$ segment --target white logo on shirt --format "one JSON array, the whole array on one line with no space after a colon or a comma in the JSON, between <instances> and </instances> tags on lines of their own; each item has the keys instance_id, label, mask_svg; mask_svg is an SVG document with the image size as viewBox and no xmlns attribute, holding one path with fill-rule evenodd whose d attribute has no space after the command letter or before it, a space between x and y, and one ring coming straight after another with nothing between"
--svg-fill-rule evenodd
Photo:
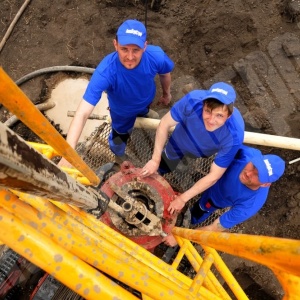
<instances>
[{"instance_id":1,"label":"white logo on shirt","mask_svg":"<svg viewBox=\"0 0 300 300\"><path fill-rule=\"evenodd\" d=\"M272 167L269 161L267 160L269 159L265 159L264 162L268 171L268 175L270 176L274 174L273 173Z\"/></svg>"},{"instance_id":2,"label":"white logo on shirt","mask_svg":"<svg viewBox=\"0 0 300 300\"><path fill-rule=\"evenodd\" d=\"M126 33L128 33L136 35L140 37L142 36L142 32L138 31L139 30L130 29L126 29Z\"/></svg>"},{"instance_id":3,"label":"white logo on shirt","mask_svg":"<svg viewBox=\"0 0 300 300\"><path fill-rule=\"evenodd\" d=\"M220 88L214 88L214 90L213 88L211 92L218 92L223 94L226 95L228 94L228 91L226 91Z\"/></svg>"}]
</instances>

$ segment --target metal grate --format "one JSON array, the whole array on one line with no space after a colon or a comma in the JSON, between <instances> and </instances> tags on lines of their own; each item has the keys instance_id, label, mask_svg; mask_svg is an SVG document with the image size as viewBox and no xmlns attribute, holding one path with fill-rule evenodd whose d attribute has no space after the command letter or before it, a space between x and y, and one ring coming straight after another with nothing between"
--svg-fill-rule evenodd
<instances>
[{"instance_id":1,"label":"metal grate","mask_svg":"<svg viewBox=\"0 0 300 300\"><path fill-rule=\"evenodd\" d=\"M80 144L76 149L77 151L88 165L95 171L102 165L114 161L114 154L110 151L108 143L108 137L111 131L111 127L109 123L103 123L102 125L96 128L89 138L85 142ZM211 164L213 160L213 156L209 158L197 158L199 159L184 158L175 171L165 175L166 180L168 181L175 191L182 192L189 188L202 177L208 173ZM130 138L126 149L126 153L129 157L132 163L137 167L143 167L151 157L153 151L155 135L155 130L149 130L137 128L134 128L133 132Z\"/></svg>"},{"instance_id":2,"label":"metal grate","mask_svg":"<svg viewBox=\"0 0 300 300\"><path fill-rule=\"evenodd\" d=\"M81 155L84 160L95 172L101 166L107 163L115 161L114 154L110 151L108 143L108 137L111 131L111 125L105 122L101 126L97 127L88 139L83 143L79 144L76 150ZM197 181L208 173L214 156L211 157L194 159L186 157L181 161L176 170L171 173L164 175L165 178L176 192L182 193L194 185ZM126 153L133 164L137 167L143 167L151 158L153 150L155 137L155 130L148 129L134 128L126 149ZM215 211L206 221L196 227L207 225L211 223L229 208ZM187 203L190 208L200 197L196 196Z\"/></svg>"}]
</instances>

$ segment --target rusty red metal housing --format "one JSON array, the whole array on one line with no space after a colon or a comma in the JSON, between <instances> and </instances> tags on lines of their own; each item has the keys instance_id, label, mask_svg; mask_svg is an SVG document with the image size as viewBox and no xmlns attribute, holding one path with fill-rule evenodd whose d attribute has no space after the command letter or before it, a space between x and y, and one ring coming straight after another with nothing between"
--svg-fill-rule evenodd
<instances>
[{"instance_id":1,"label":"rusty red metal housing","mask_svg":"<svg viewBox=\"0 0 300 300\"><path fill-rule=\"evenodd\" d=\"M176 222L177 216L170 215L167 209L170 203L176 195L174 191L167 181L161 176L157 174L143 178L139 178L139 174L140 168L137 168L131 163L127 161L121 165L120 171L111 176L103 185L101 189L107 196L117 202L120 200L113 189L113 186L116 185L126 192L138 201L143 201L147 208L154 214L161 219L162 229L166 234L170 233ZM128 224L124 225L124 220L113 211L108 209L101 217L100 220L109 226L150 251L153 251L156 246L162 242L162 236L150 236Z\"/></svg>"}]
</instances>

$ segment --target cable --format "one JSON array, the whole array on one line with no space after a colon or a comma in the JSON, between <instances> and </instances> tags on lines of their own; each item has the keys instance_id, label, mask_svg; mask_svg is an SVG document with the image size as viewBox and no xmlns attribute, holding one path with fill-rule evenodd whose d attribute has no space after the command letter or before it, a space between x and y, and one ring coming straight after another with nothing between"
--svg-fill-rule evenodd
<instances>
[{"instance_id":1,"label":"cable","mask_svg":"<svg viewBox=\"0 0 300 300\"><path fill-rule=\"evenodd\" d=\"M21 78L15 82L18 85L20 85L25 82L35 77L49 72L68 71L81 72L90 74L94 74L93 73L95 69L93 68L84 67L74 66L54 66L52 67L44 68L33 72L26 75Z\"/></svg>"}]
</instances>

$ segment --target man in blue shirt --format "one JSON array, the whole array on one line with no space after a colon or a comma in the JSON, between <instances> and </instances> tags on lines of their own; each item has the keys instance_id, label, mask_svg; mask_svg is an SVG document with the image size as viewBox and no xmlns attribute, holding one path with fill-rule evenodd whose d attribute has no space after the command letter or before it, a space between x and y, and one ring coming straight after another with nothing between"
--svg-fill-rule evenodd
<instances>
[{"instance_id":1,"label":"man in blue shirt","mask_svg":"<svg viewBox=\"0 0 300 300\"><path fill-rule=\"evenodd\" d=\"M162 91L162 95L160 102L166 105L170 103L171 97L170 91L171 77L170 73L174 67L173 62L159 46L147 45L146 36L146 28L142 23L136 20L127 20L119 27L114 44L116 51L106 56L97 67L93 74L70 126L67 137L68 144L75 148L87 119L99 101L103 91L107 92L108 99L112 124L112 131L109 137L109 143L111 151L120 159L124 158L127 141L132 131L137 116L145 117L158 118L158 114L148 108L155 97L156 91L155 76L159 75ZM69 165L63 158L58 165Z\"/></svg>"},{"instance_id":2,"label":"man in blue shirt","mask_svg":"<svg viewBox=\"0 0 300 300\"><path fill-rule=\"evenodd\" d=\"M271 184L277 180L283 175L285 168L285 162L279 156L270 154L264 155L257 149L245 146L242 146L235 158L222 177L211 187L204 192L199 200L194 205L191 210L191 224L198 224L204 221L217 209L230 207L230 209L224 213L211 224L207 226L201 227L198 229L212 231L223 231L231 228L236 225L241 223L253 216L260 210L266 201ZM172 234L165 238L165 243L171 246L177 245Z\"/></svg>"},{"instance_id":3,"label":"man in blue shirt","mask_svg":"<svg viewBox=\"0 0 300 300\"><path fill-rule=\"evenodd\" d=\"M244 121L238 109L233 106L236 96L234 88L229 84L222 82L217 82L211 86L209 90L196 90L189 93L176 103L172 108L162 119L157 129L153 154L151 159L144 167L141 171L141 176L149 176L158 170L161 175L174 170L184 155L195 157L207 157L216 154L209 173L198 181L189 189L176 198L169 206L168 211L172 214L181 210L187 202L195 196L201 193L216 183L233 160L244 139ZM176 126L165 148L164 147L167 137L172 126Z\"/></svg>"}]
</instances>

